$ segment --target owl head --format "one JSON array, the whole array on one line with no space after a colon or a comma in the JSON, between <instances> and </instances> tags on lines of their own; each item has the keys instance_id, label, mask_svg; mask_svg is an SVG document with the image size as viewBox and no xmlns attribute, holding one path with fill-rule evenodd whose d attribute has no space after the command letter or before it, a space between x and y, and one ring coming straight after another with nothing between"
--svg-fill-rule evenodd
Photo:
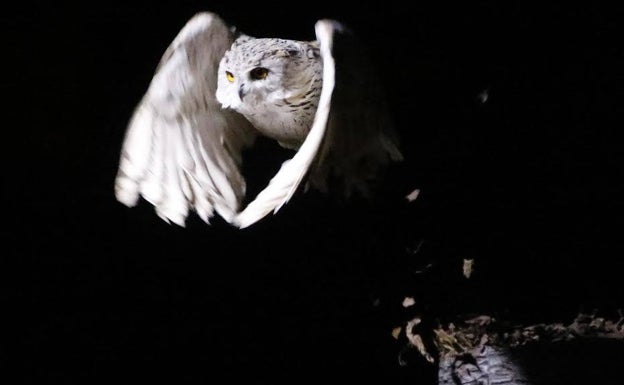
<instances>
[{"instance_id":1,"label":"owl head","mask_svg":"<svg viewBox=\"0 0 624 385\"><path fill-rule=\"evenodd\" d=\"M306 72L307 56L306 47L296 41L271 38L252 38L245 36L237 39L221 60L218 71L218 85L216 93L216 98L224 108L231 108L245 115L252 113L259 105L279 103L297 90L302 76L302 71Z\"/></svg>"}]
</instances>

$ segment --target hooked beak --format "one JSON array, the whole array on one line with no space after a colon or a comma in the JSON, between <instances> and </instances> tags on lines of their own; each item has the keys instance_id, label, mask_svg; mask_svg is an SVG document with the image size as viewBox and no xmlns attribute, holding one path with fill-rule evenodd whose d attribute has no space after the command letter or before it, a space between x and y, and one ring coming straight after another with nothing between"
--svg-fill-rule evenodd
<instances>
[{"instance_id":1,"label":"hooked beak","mask_svg":"<svg viewBox=\"0 0 624 385\"><path fill-rule=\"evenodd\" d=\"M246 91L244 89L244 84L241 84L239 87L238 94L241 101L242 101L245 95L246 95Z\"/></svg>"}]
</instances>

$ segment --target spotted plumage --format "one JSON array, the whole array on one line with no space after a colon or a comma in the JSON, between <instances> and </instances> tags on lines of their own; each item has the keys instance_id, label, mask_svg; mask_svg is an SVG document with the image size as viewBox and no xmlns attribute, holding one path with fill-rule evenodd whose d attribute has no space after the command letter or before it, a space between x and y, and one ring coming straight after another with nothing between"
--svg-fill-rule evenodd
<instances>
[{"instance_id":1,"label":"spotted plumage","mask_svg":"<svg viewBox=\"0 0 624 385\"><path fill-rule=\"evenodd\" d=\"M215 96L224 108L232 108L250 121L253 126L263 134L277 141L285 147L296 149L302 144L312 125L322 87L322 60L320 56L318 45L312 42L305 42L273 38L252 38L243 35L236 40L220 62L218 73L218 87ZM255 70L266 70L266 77L255 79L253 75ZM228 79L227 73L231 74L232 78Z\"/></svg>"},{"instance_id":2,"label":"spotted plumage","mask_svg":"<svg viewBox=\"0 0 624 385\"><path fill-rule=\"evenodd\" d=\"M251 225L289 201L302 182L322 190L328 190L329 181L337 181L345 193L356 191L365 193L386 164L401 157L373 72L356 39L340 24L331 20L319 20L315 26L316 41L300 41L277 38L259 38L237 33L214 13L200 13L190 20L167 49L147 91L134 113L124 140L115 187L117 200L133 207L141 196L154 205L159 216L183 226L190 211L195 211L206 223L216 212L233 226L244 227ZM241 172L242 152L253 144L258 135L266 136L297 152L292 159L286 161L264 189L244 208L246 184ZM338 63L333 53L336 49L342 51Z\"/></svg>"}]
</instances>

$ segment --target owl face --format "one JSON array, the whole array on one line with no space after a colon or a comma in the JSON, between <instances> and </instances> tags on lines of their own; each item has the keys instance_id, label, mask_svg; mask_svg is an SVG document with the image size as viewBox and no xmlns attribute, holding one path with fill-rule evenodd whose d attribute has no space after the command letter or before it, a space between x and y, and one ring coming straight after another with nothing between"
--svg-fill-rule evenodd
<instances>
[{"instance_id":1,"label":"owl face","mask_svg":"<svg viewBox=\"0 0 624 385\"><path fill-rule=\"evenodd\" d=\"M305 52L298 42L280 39L258 39L246 37L238 39L226 53L220 62L218 73L218 87L216 93L216 98L224 108L231 108L245 115L253 114L254 110L261 106L265 108L269 105L278 104L292 93L297 69Z\"/></svg>"}]
</instances>

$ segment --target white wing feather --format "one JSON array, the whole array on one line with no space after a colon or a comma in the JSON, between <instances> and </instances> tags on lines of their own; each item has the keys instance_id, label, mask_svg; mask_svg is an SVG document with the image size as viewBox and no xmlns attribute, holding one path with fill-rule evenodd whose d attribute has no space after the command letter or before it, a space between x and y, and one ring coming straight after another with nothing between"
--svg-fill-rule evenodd
<instances>
[{"instance_id":1,"label":"white wing feather","mask_svg":"<svg viewBox=\"0 0 624 385\"><path fill-rule=\"evenodd\" d=\"M135 206L141 196L154 205L159 217L183 226L190 210L194 210L206 223L216 210L225 220L232 221L238 211L245 192L245 182L240 172L241 151L251 145L256 135L249 123L235 112L222 110L215 96L219 61L234 39L231 30L216 14L200 13L189 21L167 49L146 94L138 106L129 124L122 148L119 169L115 183L115 192L118 200L128 206Z\"/></svg>"}]
</instances>

